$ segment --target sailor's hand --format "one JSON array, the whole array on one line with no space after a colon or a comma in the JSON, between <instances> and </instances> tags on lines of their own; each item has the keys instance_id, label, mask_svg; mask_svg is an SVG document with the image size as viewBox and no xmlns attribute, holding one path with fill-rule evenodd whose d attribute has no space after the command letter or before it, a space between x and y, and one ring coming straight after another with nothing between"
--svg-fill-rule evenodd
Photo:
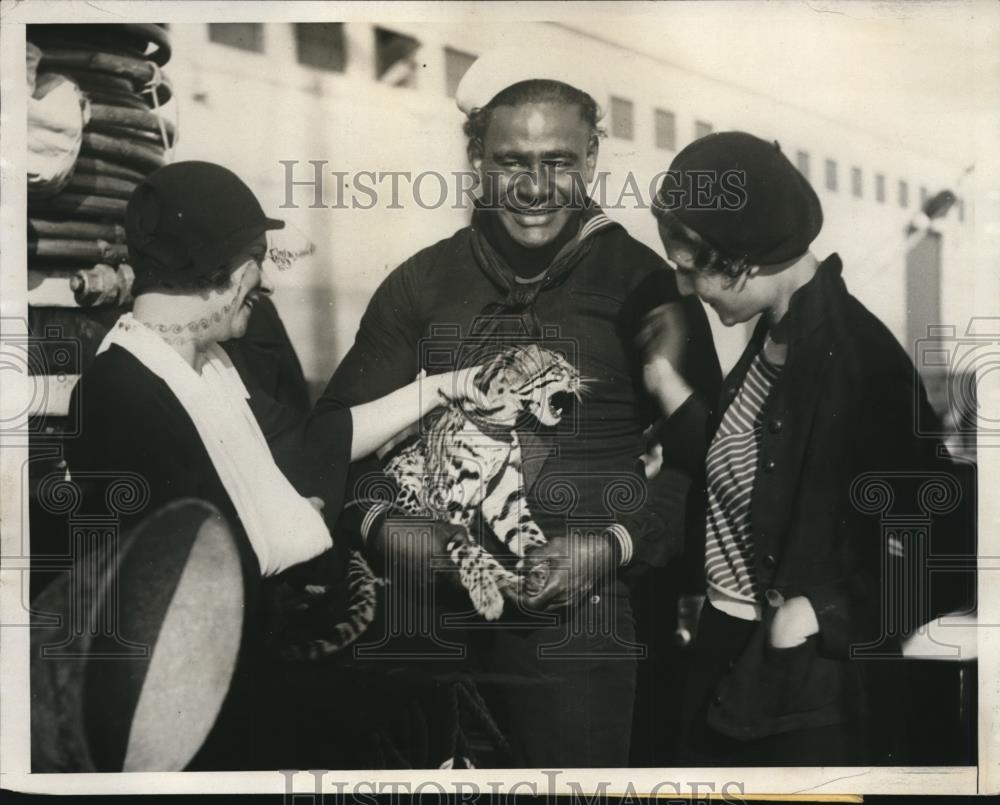
<instances>
[{"instance_id":1,"label":"sailor's hand","mask_svg":"<svg viewBox=\"0 0 1000 805\"><path fill-rule=\"evenodd\" d=\"M592 592L597 583L609 576L616 564L611 535L603 534L592 538L576 538L556 537L529 552L520 564L525 581L522 602L526 609L551 611L578 604L586 596ZM547 565L547 575L539 565Z\"/></svg>"},{"instance_id":2,"label":"sailor's hand","mask_svg":"<svg viewBox=\"0 0 1000 805\"><path fill-rule=\"evenodd\" d=\"M380 525L370 534L365 546L367 554L383 567L385 576L389 573L391 564L393 576L403 572L420 586L428 586L437 575L444 574L457 577L457 570L452 573L450 561L441 561L449 556L451 548L456 540L464 541L469 538L465 526L443 522L415 523L405 528L391 527L392 519L384 519Z\"/></svg>"}]
</instances>

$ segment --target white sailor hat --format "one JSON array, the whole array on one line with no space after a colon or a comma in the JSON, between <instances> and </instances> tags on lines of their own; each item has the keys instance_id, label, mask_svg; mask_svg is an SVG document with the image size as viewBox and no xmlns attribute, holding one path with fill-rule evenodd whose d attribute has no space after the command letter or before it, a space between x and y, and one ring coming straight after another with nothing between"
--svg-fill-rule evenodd
<instances>
[{"instance_id":1,"label":"white sailor hat","mask_svg":"<svg viewBox=\"0 0 1000 805\"><path fill-rule=\"evenodd\" d=\"M605 109L603 87L592 67L577 53L552 49L522 46L508 46L491 50L480 56L465 73L458 86L455 97L458 107L468 116L475 108L483 108L502 91L515 84L531 80L550 80L566 84L590 95L598 105L598 120L604 117Z\"/></svg>"}]
</instances>

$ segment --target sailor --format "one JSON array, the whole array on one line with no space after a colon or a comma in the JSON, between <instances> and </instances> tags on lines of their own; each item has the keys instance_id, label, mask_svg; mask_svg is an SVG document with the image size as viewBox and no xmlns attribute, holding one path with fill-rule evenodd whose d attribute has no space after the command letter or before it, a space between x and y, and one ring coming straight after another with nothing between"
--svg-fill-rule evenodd
<instances>
[{"instance_id":1,"label":"sailor","mask_svg":"<svg viewBox=\"0 0 1000 805\"><path fill-rule=\"evenodd\" d=\"M705 314L697 300L680 295L673 272L657 254L632 237L585 194L597 168L603 93L578 55L518 47L487 52L472 65L457 88L456 101L465 117L468 157L482 184L470 223L446 239L421 249L388 275L369 302L354 344L334 374L316 409L317 413L358 404L398 388L426 365L436 346L453 350L456 331L467 342L522 340L555 344L588 380L586 399L553 429L521 428L527 502L548 541L525 558L529 568L544 564L550 569L546 583L523 597L524 609L551 617L547 625L484 629L479 663L514 752L513 764L524 767L623 767L629 762L638 655L628 579L645 567L662 566L679 551L683 538L684 499L691 471L703 459L705 406L722 378ZM639 317L654 307L669 321L673 356L665 371L676 376L668 399L657 401L646 391L634 338ZM664 469L647 485L641 461L645 430L657 413L660 401L671 416L663 437ZM364 520L363 538L369 551L385 551L387 510L372 509ZM551 491L560 484L571 490L572 510L556 506ZM567 521L592 524L590 537L576 534ZM623 487L636 493L631 504L615 497ZM439 551L448 540L446 528L435 535Z\"/></svg>"}]
</instances>

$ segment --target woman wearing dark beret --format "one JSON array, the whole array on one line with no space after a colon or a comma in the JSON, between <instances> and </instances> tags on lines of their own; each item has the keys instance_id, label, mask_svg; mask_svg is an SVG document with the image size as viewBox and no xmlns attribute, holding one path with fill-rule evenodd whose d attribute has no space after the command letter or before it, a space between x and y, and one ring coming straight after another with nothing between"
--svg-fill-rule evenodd
<instances>
[{"instance_id":1,"label":"woman wearing dark beret","mask_svg":"<svg viewBox=\"0 0 1000 805\"><path fill-rule=\"evenodd\" d=\"M729 326L760 317L747 348L724 382L721 400L709 417L709 444L697 506L691 507L689 558L705 601L692 651L693 666L682 699L682 765L850 765L865 761L870 690L865 665L853 651L866 644L880 644L890 653L898 646L882 641L881 572L887 556L877 517L863 514L852 504L851 483L865 472L929 471L939 467L936 440L917 437L914 416L934 417L910 359L888 329L847 291L836 253L821 261L809 250L823 223L821 204L812 188L776 145L739 131L700 138L677 155L660 189L654 211L668 259L675 266L681 293L696 294ZM676 376L664 359L651 358L647 366L647 383L671 384Z\"/></svg>"}]
</instances>

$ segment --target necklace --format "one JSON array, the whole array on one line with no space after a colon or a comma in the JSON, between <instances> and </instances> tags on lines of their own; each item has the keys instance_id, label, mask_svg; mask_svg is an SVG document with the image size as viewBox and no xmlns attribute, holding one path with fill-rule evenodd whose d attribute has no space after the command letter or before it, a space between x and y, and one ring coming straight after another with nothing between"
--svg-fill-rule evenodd
<instances>
[{"instance_id":1,"label":"necklace","mask_svg":"<svg viewBox=\"0 0 1000 805\"><path fill-rule=\"evenodd\" d=\"M218 324L226 317L233 307L234 301L230 301L225 305L217 309L210 315L183 324L179 323L166 323L146 321L133 316L133 320L157 334L169 343L182 343L193 339L208 329L214 324Z\"/></svg>"}]
</instances>

